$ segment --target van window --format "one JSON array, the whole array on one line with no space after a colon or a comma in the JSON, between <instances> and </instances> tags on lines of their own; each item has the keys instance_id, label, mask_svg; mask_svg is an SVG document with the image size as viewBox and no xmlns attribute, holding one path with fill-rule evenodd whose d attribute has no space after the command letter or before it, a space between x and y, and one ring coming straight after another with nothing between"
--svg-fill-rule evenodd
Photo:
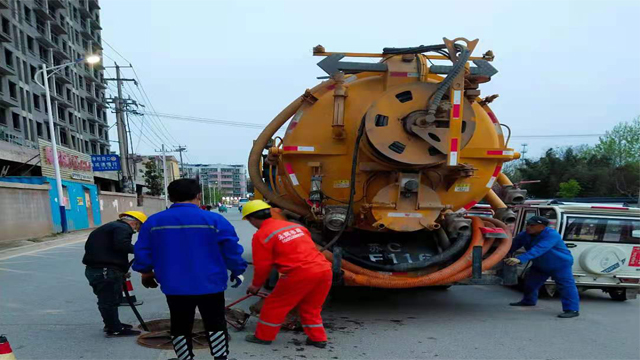
<instances>
[{"instance_id":1,"label":"van window","mask_svg":"<svg viewBox=\"0 0 640 360\"><path fill-rule=\"evenodd\" d=\"M576 217L568 216L567 221L566 229L564 233L564 241L588 241L614 243L625 243L640 244L640 238L633 236L633 231L640 231L640 220L617 218Z\"/></svg>"},{"instance_id":2,"label":"van window","mask_svg":"<svg viewBox=\"0 0 640 360\"><path fill-rule=\"evenodd\" d=\"M541 208L540 211L540 216L547 218L549 220L549 224L548 227L550 227L554 229L557 229L557 213L555 209L551 208Z\"/></svg>"}]
</instances>

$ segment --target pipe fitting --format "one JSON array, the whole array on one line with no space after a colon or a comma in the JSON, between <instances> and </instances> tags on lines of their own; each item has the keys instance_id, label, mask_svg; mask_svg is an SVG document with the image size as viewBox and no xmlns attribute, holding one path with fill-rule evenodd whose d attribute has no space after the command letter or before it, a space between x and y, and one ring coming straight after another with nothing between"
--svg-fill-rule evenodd
<instances>
[{"instance_id":1,"label":"pipe fitting","mask_svg":"<svg viewBox=\"0 0 640 360\"><path fill-rule=\"evenodd\" d=\"M501 208L496 210L495 218L499 220L508 225L515 223L516 219L516 215L511 209L507 208Z\"/></svg>"}]
</instances>

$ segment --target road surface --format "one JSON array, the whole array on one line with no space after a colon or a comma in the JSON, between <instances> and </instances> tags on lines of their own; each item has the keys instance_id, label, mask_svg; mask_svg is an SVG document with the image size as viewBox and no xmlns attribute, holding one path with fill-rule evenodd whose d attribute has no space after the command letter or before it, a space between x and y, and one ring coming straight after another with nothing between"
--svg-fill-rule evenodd
<instances>
[{"instance_id":1,"label":"road surface","mask_svg":"<svg viewBox=\"0 0 640 360\"><path fill-rule=\"evenodd\" d=\"M240 359L583 359L638 359L640 355L640 301L615 302L599 291L589 291L582 295L582 316L574 319L559 319L555 317L560 311L560 303L558 299L542 300L536 308L512 308L507 303L520 299L518 291L498 286L457 286L445 291L428 289L393 291L370 289L346 289L328 303L323 316L331 338L329 347L324 350L304 346L305 335L298 333L282 333L271 346L249 344L242 341L247 331L237 333L232 330L231 358ZM137 345L134 338L108 339L104 337L95 298L85 278L82 264L83 242L74 243L18 254L14 251L9 259L0 255L0 332L7 335L18 359L170 359L173 352L149 349ZM169 314L164 297L158 290L144 289L140 284L138 275L134 274L135 293L144 303L139 309L145 319L167 318ZM250 241L253 230L248 223L241 221L236 208L232 208L225 215L236 228L246 250L245 257L250 260ZM251 266L246 281L241 288L227 291L226 297L229 302L242 296L251 277ZM138 324L130 309L121 307L121 318L124 322ZM196 352L198 359L211 358L204 349ZM249 321L248 331L255 328L255 319Z\"/></svg>"}]
</instances>

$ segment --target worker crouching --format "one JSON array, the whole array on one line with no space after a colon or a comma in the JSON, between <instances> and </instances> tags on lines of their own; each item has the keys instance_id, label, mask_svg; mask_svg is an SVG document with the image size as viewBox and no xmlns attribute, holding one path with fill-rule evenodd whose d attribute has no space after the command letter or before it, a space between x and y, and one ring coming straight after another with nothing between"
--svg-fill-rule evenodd
<instances>
[{"instance_id":1,"label":"worker crouching","mask_svg":"<svg viewBox=\"0 0 640 360\"><path fill-rule=\"evenodd\" d=\"M274 290L266 299L262 309L255 334L245 337L248 342L267 345L275 339L288 313L297 306L303 328L308 337L307 344L322 348L326 347L327 337L321 315L322 307L330 290L332 282L331 265L316 247L308 230L299 224L277 219L271 217L271 207L263 201L255 200L244 204L242 216L259 230L253 236L252 243L254 270L253 281L247 292L253 294L257 294L267 279L273 267L281 274Z\"/></svg>"}]
</instances>

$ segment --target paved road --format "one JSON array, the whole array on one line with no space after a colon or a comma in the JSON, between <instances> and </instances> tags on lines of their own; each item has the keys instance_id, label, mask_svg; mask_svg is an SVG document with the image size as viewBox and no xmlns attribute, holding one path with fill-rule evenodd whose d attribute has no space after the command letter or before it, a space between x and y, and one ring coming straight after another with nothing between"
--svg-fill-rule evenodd
<instances>
[{"instance_id":1,"label":"paved road","mask_svg":"<svg viewBox=\"0 0 640 360\"><path fill-rule=\"evenodd\" d=\"M541 300L537 308L510 308L506 303L519 299L519 293L507 288L483 286L458 286L445 291L424 289L408 291L384 291L372 289L345 289L327 305L324 316L330 335L330 348L322 350L299 345L305 338L304 334L283 333L272 346L268 347L244 343L242 339L246 333L232 333L232 358L243 359L531 359L640 359L640 300L615 303L604 294L595 291L582 294L582 317L564 320L554 317L560 310L559 300ZM171 352L148 349L138 346L133 338L105 339L102 333L102 325L93 295L84 277L81 259L84 245L80 242L16 256L0 261L0 333L7 334L18 359L167 359L173 357ZM145 319L168 318L168 310L161 292L148 290L139 285L139 277L134 275L137 296L146 302L139 309ZM236 209L232 208L227 216L237 228L243 243L247 249L253 231L248 224L241 221ZM136 324L135 318L129 308L122 308L121 320ZM246 286L226 293L229 302L241 296ZM204 351L198 351L198 359L212 358ZM253 329L256 323L252 319L248 329Z\"/></svg>"}]
</instances>

